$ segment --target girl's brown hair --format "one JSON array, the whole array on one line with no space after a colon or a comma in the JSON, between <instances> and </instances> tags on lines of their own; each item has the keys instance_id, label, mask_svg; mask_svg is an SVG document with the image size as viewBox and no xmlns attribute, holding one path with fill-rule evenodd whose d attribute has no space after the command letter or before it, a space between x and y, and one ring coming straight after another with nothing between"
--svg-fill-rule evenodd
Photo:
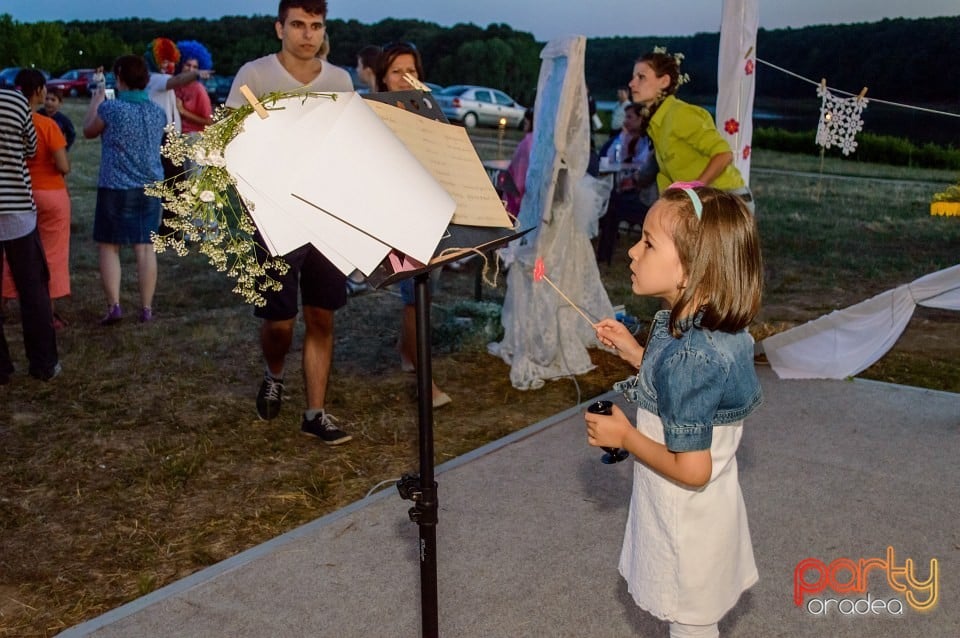
<instances>
[{"instance_id":1,"label":"girl's brown hair","mask_svg":"<svg viewBox=\"0 0 960 638\"><path fill-rule=\"evenodd\" d=\"M661 77L665 75L670 75L670 83L663 91L664 96L676 94L679 84L679 63L674 56L666 53L656 52L648 52L639 58L636 62L643 62L650 66L657 77Z\"/></svg>"},{"instance_id":2,"label":"girl's brown hair","mask_svg":"<svg viewBox=\"0 0 960 638\"><path fill-rule=\"evenodd\" d=\"M734 333L747 327L759 312L763 282L763 266L755 219L740 197L709 187L697 187L692 189L702 204L702 213L698 220L691 195L681 188L668 188L660 198L674 207L673 237L687 282L671 312L670 331L677 337L681 335L680 323L682 318L689 315L689 309L696 307L700 325L708 329Z\"/></svg>"}]
</instances>

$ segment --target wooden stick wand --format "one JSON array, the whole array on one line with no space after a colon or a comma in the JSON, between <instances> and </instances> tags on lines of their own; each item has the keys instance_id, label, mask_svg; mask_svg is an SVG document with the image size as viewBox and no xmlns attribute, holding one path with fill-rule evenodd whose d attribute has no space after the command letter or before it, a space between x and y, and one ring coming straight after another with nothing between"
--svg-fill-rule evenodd
<instances>
[{"instance_id":1,"label":"wooden stick wand","mask_svg":"<svg viewBox=\"0 0 960 638\"><path fill-rule=\"evenodd\" d=\"M535 262L533 277L535 282L544 280L575 310L593 327L595 327L595 322L576 304L551 280L546 276L544 263L542 258L538 257Z\"/></svg>"}]
</instances>

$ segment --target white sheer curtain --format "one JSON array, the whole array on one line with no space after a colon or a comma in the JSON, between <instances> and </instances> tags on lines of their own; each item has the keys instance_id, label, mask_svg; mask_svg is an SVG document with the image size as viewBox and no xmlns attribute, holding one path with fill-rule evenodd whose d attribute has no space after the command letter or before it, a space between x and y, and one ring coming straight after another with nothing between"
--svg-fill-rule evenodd
<instances>
[{"instance_id":1,"label":"white sheer curtain","mask_svg":"<svg viewBox=\"0 0 960 638\"><path fill-rule=\"evenodd\" d=\"M779 378L845 378L861 372L882 357L895 343L907 325L917 305L950 310L960 310L960 264L925 276L848 308L840 310L764 340L759 344Z\"/></svg>"},{"instance_id":2,"label":"white sheer curtain","mask_svg":"<svg viewBox=\"0 0 960 638\"><path fill-rule=\"evenodd\" d=\"M526 182L527 187L519 215L519 228L534 228L524 239L509 248L508 288L501 318L505 333L503 341L488 345L489 351L509 364L511 384L521 390L541 388L547 379L589 372L594 367L586 348L599 346L592 326L578 313L545 281L533 282L534 261L543 257L547 277L581 308L595 319L614 315L612 307L599 275L593 250L584 222L576 212L578 196L589 159L589 119L584 71L585 36L570 36L549 42L541 53L542 64L539 78L534 121L534 139Z\"/></svg>"},{"instance_id":3,"label":"white sheer curtain","mask_svg":"<svg viewBox=\"0 0 960 638\"><path fill-rule=\"evenodd\" d=\"M724 0L723 6L718 65L718 93L716 113L716 127L729 143L734 155L734 163L739 170L745 182L749 185L750 171L750 147L752 139L755 79L756 37L759 21L759 0Z\"/></svg>"}]
</instances>

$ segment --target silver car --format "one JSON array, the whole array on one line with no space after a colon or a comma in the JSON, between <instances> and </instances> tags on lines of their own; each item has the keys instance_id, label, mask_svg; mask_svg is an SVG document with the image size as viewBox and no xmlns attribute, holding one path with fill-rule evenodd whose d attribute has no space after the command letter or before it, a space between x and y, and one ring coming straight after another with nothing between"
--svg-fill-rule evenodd
<instances>
[{"instance_id":1,"label":"silver car","mask_svg":"<svg viewBox=\"0 0 960 638\"><path fill-rule=\"evenodd\" d=\"M518 129L521 125L526 108L501 91L487 87L464 85L451 85L434 94L435 99L446 117L453 122L462 122L465 127L470 128L480 125L497 127L502 125Z\"/></svg>"}]
</instances>

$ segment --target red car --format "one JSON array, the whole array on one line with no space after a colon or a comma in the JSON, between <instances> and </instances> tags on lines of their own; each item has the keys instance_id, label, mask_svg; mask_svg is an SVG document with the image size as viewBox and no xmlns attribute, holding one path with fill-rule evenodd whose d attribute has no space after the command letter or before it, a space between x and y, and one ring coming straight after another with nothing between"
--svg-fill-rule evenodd
<instances>
[{"instance_id":1,"label":"red car","mask_svg":"<svg viewBox=\"0 0 960 638\"><path fill-rule=\"evenodd\" d=\"M47 81L47 90L55 88L60 89L64 95L74 97L82 95L90 95L88 87L96 70L92 69L75 69L65 72L61 77Z\"/></svg>"}]
</instances>

